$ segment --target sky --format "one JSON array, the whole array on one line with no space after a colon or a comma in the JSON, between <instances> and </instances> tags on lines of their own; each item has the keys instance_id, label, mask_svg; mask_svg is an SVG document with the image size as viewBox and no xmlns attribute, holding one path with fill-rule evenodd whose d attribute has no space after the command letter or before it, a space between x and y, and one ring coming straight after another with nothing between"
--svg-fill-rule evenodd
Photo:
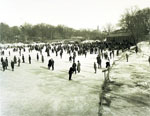
<instances>
[{"instance_id":1,"label":"sky","mask_svg":"<svg viewBox=\"0 0 150 116\"><path fill-rule=\"evenodd\" d=\"M125 10L135 6L139 7L140 9L148 7L150 7L150 0L0 0L0 22L6 23L10 26L15 26L15 25L19 26L25 23L29 23L34 25L36 24L43 23L50 24L55 26L59 25L63 25L77 29L97 29L97 25L101 29L107 24L111 24L115 26L118 22L121 17L121 15L125 13Z\"/></svg>"}]
</instances>

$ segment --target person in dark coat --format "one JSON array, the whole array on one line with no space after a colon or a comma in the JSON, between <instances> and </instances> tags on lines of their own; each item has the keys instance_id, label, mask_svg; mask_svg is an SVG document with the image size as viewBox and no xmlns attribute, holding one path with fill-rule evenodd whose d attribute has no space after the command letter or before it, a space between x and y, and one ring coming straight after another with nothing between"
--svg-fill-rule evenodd
<instances>
[{"instance_id":1,"label":"person in dark coat","mask_svg":"<svg viewBox=\"0 0 150 116\"><path fill-rule=\"evenodd\" d=\"M48 56L50 56L50 53L48 48L47 55Z\"/></svg>"},{"instance_id":2,"label":"person in dark coat","mask_svg":"<svg viewBox=\"0 0 150 116\"><path fill-rule=\"evenodd\" d=\"M51 66L52 66L52 63L51 58L48 62L48 67L49 71Z\"/></svg>"},{"instance_id":3,"label":"person in dark coat","mask_svg":"<svg viewBox=\"0 0 150 116\"><path fill-rule=\"evenodd\" d=\"M72 59L72 56L70 55L69 60L71 63Z\"/></svg>"},{"instance_id":4,"label":"person in dark coat","mask_svg":"<svg viewBox=\"0 0 150 116\"><path fill-rule=\"evenodd\" d=\"M3 71L5 71L6 67L6 62L4 60L2 63Z\"/></svg>"},{"instance_id":5,"label":"person in dark coat","mask_svg":"<svg viewBox=\"0 0 150 116\"><path fill-rule=\"evenodd\" d=\"M85 51L84 55L85 53L85 59L87 55L87 51Z\"/></svg>"},{"instance_id":6,"label":"person in dark coat","mask_svg":"<svg viewBox=\"0 0 150 116\"><path fill-rule=\"evenodd\" d=\"M54 70L54 60L52 59L51 58L52 70Z\"/></svg>"},{"instance_id":7,"label":"person in dark coat","mask_svg":"<svg viewBox=\"0 0 150 116\"><path fill-rule=\"evenodd\" d=\"M6 70L8 66L8 61L7 56L5 60L6 66Z\"/></svg>"},{"instance_id":8,"label":"person in dark coat","mask_svg":"<svg viewBox=\"0 0 150 116\"><path fill-rule=\"evenodd\" d=\"M44 56L42 54L42 58L40 59L42 59L42 63L44 63Z\"/></svg>"},{"instance_id":9,"label":"person in dark coat","mask_svg":"<svg viewBox=\"0 0 150 116\"><path fill-rule=\"evenodd\" d=\"M18 63L17 62L17 59L15 55L14 57L14 64Z\"/></svg>"},{"instance_id":10,"label":"person in dark coat","mask_svg":"<svg viewBox=\"0 0 150 116\"><path fill-rule=\"evenodd\" d=\"M106 63L106 68L109 68L110 66L110 62L108 60Z\"/></svg>"},{"instance_id":11,"label":"person in dark coat","mask_svg":"<svg viewBox=\"0 0 150 116\"><path fill-rule=\"evenodd\" d=\"M128 63L129 56L129 53L127 51L126 55L126 59Z\"/></svg>"},{"instance_id":12,"label":"person in dark coat","mask_svg":"<svg viewBox=\"0 0 150 116\"><path fill-rule=\"evenodd\" d=\"M98 68L101 68L101 59L99 54L96 59L97 59Z\"/></svg>"},{"instance_id":13,"label":"person in dark coat","mask_svg":"<svg viewBox=\"0 0 150 116\"><path fill-rule=\"evenodd\" d=\"M73 62L72 66L75 73L76 75L76 64L77 63Z\"/></svg>"},{"instance_id":14,"label":"person in dark coat","mask_svg":"<svg viewBox=\"0 0 150 116\"><path fill-rule=\"evenodd\" d=\"M73 67L70 67L69 72L69 80L73 80L71 79L72 77L72 75L74 71Z\"/></svg>"},{"instance_id":15,"label":"person in dark coat","mask_svg":"<svg viewBox=\"0 0 150 116\"><path fill-rule=\"evenodd\" d=\"M110 51L110 60L112 57L112 51Z\"/></svg>"},{"instance_id":16,"label":"person in dark coat","mask_svg":"<svg viewBox=\"0 0 150 116\"><path fill-rule=\"evenodd\" d=\"M97 71L97 67L95 61L94 63L94 68L95 74Z\"/></svg>"},{"instance_id":17,"label":"person in dark coat","mask_svg":"<svg viewBox=\"0 0 150 116\"><path fill-rule=\"evenodd\" d=\"M119 56L119 50L117 50L116 55Z\"/></svg>"},{"instance_id":18,"label":"person in dark coat","mask_svg":"<svg viewBox=\"0 0 150 116\"><path fill-rule=\"evenodd\" d=\"M56 49L56 56L58 56L58 51Z\"/></svg>"},{"instance_id":19,"label":"person in dark coat","mask_svg":"<svg viewBox=\"0 0 150 116\"><path fill-rule=\"evenodd\" d=\"M148 59L148 60L150 66L150 55Z\"/></svg>"},{"instance_id":20,"label":"person in dark coat","mask_svg":"<svg viewBox=\"0 0 150 116\"><path fill-rule=\"evenodd\" d=\"M11 66L13 72L14 70L14 61L11 61Z\"/></svg>"},{"instance_id":21,"label":"person in dark coat","mask_svg":"<svg viewBox=\"0 0 150 116\"><path fill-rule=\"evenodd\" d=\"M47 57L48 56L50 56L49 49L50 48L46 48Z\"/></svg>"},{"instance_id":22,"label":"person in dark coat","mask_svg":"<svg viewBox=\"0 0 150 116\"><path fill-rule=\"evenodd\" d=\"M22 57L22 62L25 63L25 58L23 54Z\"/></svg>"},{"instance_id":23,"label":"person in dark coat","mask_svg":"<svg viewBox=\"0 0 150 116\"><path fill-rule=\"evenodd\" d=\"M75 56L73 56L73 62L75 62Z\"/></svg>"},{"instance_id":24,"label":"person in dark coat","mask_svg":"<svg viewBox=\"0 0 150 116\"><path fill-rule=\"evenodd\" d=\"M37 61L39 61L39 54L37 52Z\"/></svg>"},{"instance_id":25,"label":"person in dark coat","mask_svg":"<svg viewBox=\"0 0 150 116\"><path fill-rule=\"evenodd\" d=\"M62 59L62 56L63 52L61 50L60 52L60 56Z\"/></svg>"},{"instance_id":26,"label":"person in dark coat","mask_svg":"<svg viewBox=\"0 0 150 116\"><path fill-rule=\"evenodd\" d=\"M138 51L138 46L136 45L135 50L136 54Z\"/></svg>"},{"instance_id":27,"label":"person in dark coat","mask_svg":"<svg viewBox=\"0 0 150 116\"><path fill-rule=\"evenodd\" d=\"M21 63L19 56L18 58L18 68L20 65L20 61Z\"/></svg>"},{"instance_id":28,"label":"person in dark coat","mask_svg":"<svg viewBox=\"0 0 150 116\"><path fill-rule=\"evenodd\" d=\"M1 57L1 63L4 61L3 57Z\"/></svg>"},{"instance_id":29,"label":"person in dark coat","mask_svg":"<svg viewBox=\"0 0 150 116\"><path fill-rule=\"evenodd\" d=\"M29 54L29 64L31 64L31 56Z\"/></svg>"}]
</instances>

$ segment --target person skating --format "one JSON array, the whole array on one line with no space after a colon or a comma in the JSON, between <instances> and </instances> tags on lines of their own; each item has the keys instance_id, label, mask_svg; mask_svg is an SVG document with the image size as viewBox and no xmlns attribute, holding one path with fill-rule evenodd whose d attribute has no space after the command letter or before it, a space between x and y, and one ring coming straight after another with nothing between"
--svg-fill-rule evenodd
<instances>
[{"instance_id":1,"label":"person skating","mask_svg":"<svg viewBox=\"0 0 150 116\"><path fill-rule=\"evenodd\" d=\"M17 59L15 55L14 57L14 64L18 63L17 62Z\"/></svg>"},{"instance_id":2,"label":"person skating","mask_svg":"<svg viewBox=\"0 0 150 116\"><path fill-rule=\"evenodd\" d=\"M75 62L75 56L73 56L73 62Z\"/></svg>"},{"instance_id":3,"label":"person skating","mask_svg":"<svg viewBox=\"0 0 150 116\"><path fill-rule=\"evenodd\" d=\"M98 68L101 68L101 59L99 54L97 57L97 60Z\"/></svg>"},{"instance_id":4,"label":"person skating","mask_svg":"<svg viewBox=\"0 0 150 116\"><path fill-rule=\"evenodd\" d=\"M42 54L42 58L40 59L42 59L42 63L44 63L44 56Z\"/></svg>"},{"instance_id":5,"label":"person skating","mask_svg":"<svg viewBox=\"0 0 150 116\"><path fill-rule=\"evenodd\" d=\"M74 71L73 67L70 67L69 72L69 80L73 80L71 79L72 77L72 75Z\"/></svg>"},{"instance_id":6,"label":"person skating","mask_svg":"<svg viewBox=\"0 0 150 116\"><path fill-rule=\"evenodd\" d=\"M52 63L51 58L48 62L48 67L49 71L52 65Z\"/></svg>"},{"instance_id":7,"label":"person skating","mask_svg":"<svg viewBox=\"0 0 150 116\"><path fill-rule=\"evenodd\" d=\"M10 55L10 50L9 52L9 57Z\"/></svg>"},{"instance_id":8,"label":"person skating","mask_svg":"<svg viewBox=\"0 0 150 116\"><path fill-rule=\"evenodd\" d=\"M85 53L85 59L87 55L87 51L85 51L84 55Z\"/></svg>"},{"instance_id":9,"label":"person skating","mask_svg":"<svg viewBox=\"0 0 150 116\"><path fill-rule=\"evenodd\" d=\"M25 58L23 54L22 57L22 62L25 63Z\"/></svg>"},{"instance_id":10,"label":"person skating","mask_svg":"<svg viewBox=\"0 0 150 116\"><path fill-rule=\"evenodd\" d=\"M39 61L39 54L37 52L37 61Z\"/></svg>"},{"instance_id":11,"label":"person skating","mask_svg":"<svg viewBox=\"0 0 150 116\"><path fill-rule=\"evenodd\" d=\"M148 60L150 66L150 55L148 59Z\"/></svg>"},{"instance_id":12,"label":"person skating","mask_svg":"<svg viewBox=\"0 0 150 116\"><path fill-rule=\"evenodd\" d=\"M14 61L11 61L11 66L13 72L14 70Z\"/></svg>"},{"instance_id":13,"label":"person skating","mask_svg":"<svg viewBox=\"0 0 150 116\"><path fill-rule=\"evenodd\" d=\"M75 73L76 75L76 64L77 63L73 62L72 66Z\"/></svg>"},{"instance_id":14,"label":"person skating","mask_svg":"<svg viewBox=\"0 0 150 116\"><path fill-rule=\"evenodd\" d=\"M78 73L80 73L81 68L80 67L81 65L79 61L78 60L77 69Z\"/></svg>"},{"instance_id":15,"label":"person skating","mask_svg":"<svg viewBox=\"0 0 150 116\"><path fill-rule=\"evenodd\" d=\"M19 56L18 58L18 67L20 67L20 61L21 63Z\"/></svg>"},{"instance_id":16,"label":"person skating","mask_svg":"<svg viewBox=\"0 0 150 116\"><path fill-rule=\"evenodd\" d=\"M128 63L129 56L129 52L126 52L126 60Z\"/></svg>"},{"instance_id":17,"label":"person skating","mask_svg":"<svg viewBox=\"0 0 150 116\"><path fill-rule=\"evenodd\" d=\"M60 54L61 59L62 57L62 55L63 53L61 49Z\"/></svg>"},{"instance_id":18,"label":"person skating","mask_svg":"<svg viewBox=\"0 0 150 116\"><path fill-rule=\"evenodd\" d=\"M29 54L29 64L31 64L31 56Z\"/></svg>"},{"instance_id":19,"label":"person skating","mask_svg":"<svg viewBox=\"0 0 150 116\"><path fill-rule=\"evenodd\" d=\"M1 57L1 63L4 61L3 57Z\"/></svg>"},{"instance_id":20,"label":"person skating","mask_svg":"<svg viewBox=\"0 0 150 116\"><path fill-rule=\"evenodd\" d=\"M5 60L6 66L6 70L8 66L8 61L7 56Z\"/></svg>"},{"instance_id":21,"label":"person skating","mask_svg":"<svg viewBox=\"0 0 150 116\"><path fill-rule=\"evenodd\" d=\"M6 62L4 60L2 63L3 71L5 71L6 67Z\"/></svg>"},{"instance_id":22,"label":"person skating","mask_svg":"<svg viewBox=\"0 0 150 116\"><path fill-rule=\"evenodd\" d=\"M71 63L72 59L72 56L70 55L69 60Z\"/></svg>"},{"instance_id":23,"label":"person skating","mask_svg":"<svg viewBox=\"0 0 150 116\"><path fill-rule=\"evenodd\" d=\"M117 50L116 55L117 56L119 56L119 50Z\"/></svg>"},{"instance_id":24,"label":"person skating","mask_svg":"<svg viewBox=\"0 0 150 116\"><path fill-rule=\"evenodd\" d=\"M51 60L52 70L54 70L54 61L51 57Z\"/></svg>"},{"instance_id":25,"label":"person skating","mask_svg":"<svg viewBox=\"0 0 150 116\"><path fill-rule=\"evenodd\" d=\"M94 63L94 68L95 74L97 71L97 67L95 61Z\"/></svg>"},{"instance_id":26,"label":"person skating","mask_svg":"<svg viewBox=\"0 0 150 116\"><path fill-rule=\"evenodd\" d=\"M106 68L109 68L110 66L110 62L108 60L106 63Z\"/></svg>"},{"instance_id":27,"label":"person skating","mask_svg":"<svg viewBox=\"0 0 150 116\"><path fill-rule=\"evenodd\" d=\"M136 44L135 51L137 55L138 50L138 46Z\"/></svg>"}]
</instances>

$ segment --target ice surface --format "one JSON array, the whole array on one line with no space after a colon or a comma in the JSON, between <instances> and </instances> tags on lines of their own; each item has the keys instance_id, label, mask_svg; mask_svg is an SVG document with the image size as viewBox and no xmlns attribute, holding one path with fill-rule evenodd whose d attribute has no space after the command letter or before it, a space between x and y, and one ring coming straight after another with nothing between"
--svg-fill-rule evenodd
<instances>
[{"instance_id":1,"label":"ice surface","mask_svg":"<svg viewBox=\"0 0 150 116\"><path fill-rule=\"evenodd\" d=\"M104 76L102 72L102 69L98 69L96 75L94 72L93 63L96 62L96 58L97 54L87 54L87 57L83 56L77 56L76 61L81 61L81 73L73 74L72 81L68 81L68 71L73 62L69 62L69 55L64 52L62 60L59 55L56 58L55 54L50 53L51 57L47 57L43 49L45 61L43 64L41 61L41 55L39 61L36 60L36 54L39 52L35 51L29 53L27 47L25 53L21 51L25 56L26 63L21 63L21 67L15 66L15 72L11 71L10 66L10 62L15 55L20 57L18 52L12 54L12 49L7 49L7 51L4 57L8 57L9 63L8 71L7 69L4 73L1 66L0 77L0 116L97 116L99 108L99 94L101 91L101 86L104 80ZM146 42L142 42L138 44L139 49L139 53L137 55L132 49L129 53L129 62L126 62L125 53L122 53L120 57L115 57L116 62L111 70L110 75L111 82L109 85L109 90L106 94L106 98L111 100L110 106L103 106L103 116L149 116L150 112L150 67L148 61L148 57L150 54L150 45ZM55 69L54 71L46 69L49 58L53 58L55 62ZM28 64L28 55L30 54L32 58L32 64ZM103 60L102 64L104 69L106 61ZM8 51L11 51L11 58L8 54ZM113 64L113 58L110 63Z\"/></svg>"},{"instance_id":2,"label":"ice surface","mask_svg":"<svg viewBox=\"0 0 150 116\"><path fill-rule=\"evenodd\" d=\"M25 63L21 63L21 65L19 68L16 64L13 72L10 67L10 62L15 55L21 58L17 52L13 53L11 49L7 49L4 57L8 57L9 65L8 69L4 72L2 71L2 67L0 67L1 71L0 72L0 112L0 116L94 116L98 115L99 101L99 94L104 78L102 71L102 69L98 69L96 75L94 72L93 63L96 62L96 58L97 54L87 54L87 57L83 56L77 56L76 61L80 60L81 66L81 73L73 74L72 81L68 81L68 73L69 69L72 64L69 60L69 55L64 52L62 60L59 55L56 57L55 54L50 53L51 57L47 57L43 49L45 60L44 64L41 61L41 55L39 61L36 60L37 51L33 51L29 54L27 47L25 52L21 51L25 56ZM46 69L49 58L53 58L55 62L55 69L54 71ZM30 54L32 59L31 64L28 63L28 55ZM105 66L105 60L102 61L103 69ZM11 56L7 55L9 50L11 52ZM111 59L111 64L113 61Z\"/></svg>"}]
</instances>

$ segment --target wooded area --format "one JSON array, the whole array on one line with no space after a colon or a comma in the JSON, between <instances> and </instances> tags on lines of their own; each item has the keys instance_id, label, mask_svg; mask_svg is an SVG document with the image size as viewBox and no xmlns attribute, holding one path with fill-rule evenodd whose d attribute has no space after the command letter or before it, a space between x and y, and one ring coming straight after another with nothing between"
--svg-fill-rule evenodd
<instances>
[{"instance_id":1,"label":"wooded area","mask_svg":"<svg viewBox=\"0 0 150 116\"><path fill-rule=\"evenodd\" d=\"M0 23L0 42L4 43L7 42L11 43L16 42L47 42L53 40L61 40L68 39L73 40L78 39L82 40L89 39L103 40L110 34L115 30L113 26L111 24L107 24L101 31L97 30L92 30L86 29L78 30L62 25L55 26L47 24L42 23L40 24L33 25L26 23L20 26L15 26L11 27L8 25L4 23ZM141 40L142 37L143 39L143 36L148 35L150 31L150 8L145 8L141 10L135 7L135 8L128 9L122 16L119 22L120 31L121 30L125 31L123 32L131 33L134 38L133 38L136 43Z\"/></svg>"}]
</instances>

